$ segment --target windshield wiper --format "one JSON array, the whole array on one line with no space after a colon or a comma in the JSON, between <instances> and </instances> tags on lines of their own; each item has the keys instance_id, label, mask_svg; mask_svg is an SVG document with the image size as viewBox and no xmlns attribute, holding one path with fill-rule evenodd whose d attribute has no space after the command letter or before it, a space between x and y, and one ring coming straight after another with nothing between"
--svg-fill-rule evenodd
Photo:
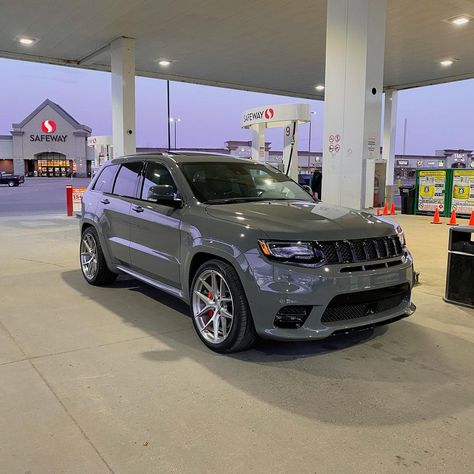
<instances>
[{"instance_id":1,"label":"windshield wiper","mask_svg":"<svg viewBox=\"0 0 474 474\"><path fill-rule=\"evenodd\" d=\"M232 198L227 198L215 199L209 200L204 203L208 204L222 204L235 203L244 202L259 201L263 200L256 197L236 197Z\"/></svg>"},{"instance_id":2,"label":"windshield wiper","mask_svg":"<svg viewBox=\"0 0 474 474\"><path fill-rule=\"evenodd\" d=\"M226 204L230 203L249 202L256 202L285 201L291 201L300 200L302 199L292 198L293 199L287 198L269 198L247 197L236 197L234 198L229 198L215 199L209 200L204 203L209 204Z\"/></svg>"}]
</instances>

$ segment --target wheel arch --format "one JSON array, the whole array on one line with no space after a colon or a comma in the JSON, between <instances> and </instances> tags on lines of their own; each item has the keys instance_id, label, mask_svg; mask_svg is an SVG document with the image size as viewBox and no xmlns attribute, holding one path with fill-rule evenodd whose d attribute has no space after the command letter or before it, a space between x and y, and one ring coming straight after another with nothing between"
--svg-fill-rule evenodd
<instances>
[{"instance_id":1,"label":"wheel arch","mask_svg":"<svg viewBox=\"0 0 474 474\"><path fill-rule=\"evenodd\" d=\"M83 219L80 225L80 232L81 238L85 231L89 228L93 228L96 232L101 246L102 251L104 255L107 267L113 272L118 273L117 269L113 263L113 257L110 253L108 246L106 244L105 239L97 225L92 221Z\"/></svg>"},{"instance_id":2,"label":"wheel arch","mask_svg":"<svg viewBox=\"0 0 474 474\"><path fill-rule=\"evenodd\" d=\"M83 222L81 225L80 231L82 237L82 235L87 228L91 227L95 227L92 223L88 222Z\"/></svg>"},{"instance_id":3,"label":"wheel arch","mask_svg":"<svg viewBox=\"0 0 474 474\"><path fill-rule=\"evenodd\" d=\"M215 254L203 249L195 253L191 259L189 266L187 284L188 285L187 289L188 296L190 291L193 279L198 269L206 262L212 260L219 260L224 262L232 266L237 273L239 273L234 262L233 262L228 258L224 257L221 255Z\"/></svg>"}]
</instances>

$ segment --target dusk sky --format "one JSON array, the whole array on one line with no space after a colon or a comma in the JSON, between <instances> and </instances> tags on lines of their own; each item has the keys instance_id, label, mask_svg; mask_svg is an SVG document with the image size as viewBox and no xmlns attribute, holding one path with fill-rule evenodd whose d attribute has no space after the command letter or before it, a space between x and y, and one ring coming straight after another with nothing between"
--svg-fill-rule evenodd
<instances>
[{"instance_id":1,"label":"dusk sky","mask_svg":"<svg viewBox=\"0 0 474 474\"><path fill-rule=\"evenodd\" d=\"M111 135L111 93L109 73L18 61L0 59L0 134L9 134L12 122L19 122L47 98L59 104L81 123L91 127L95 135ZM178 128L178 147L223 147L226 140L251 140L250 131L240 129L241 112L245 109L258 106L292 102L310 103L311 110L317 112L313 117L311 150L319 152L322 148L323 114L323 102L189 84L172 82L170 86L171 92L171 116L182 118ZM399 92L397 140L396 153L402 153L403 143L403 121L408 119L406 152L410 154L432 154L436 149L451 148L473 149L474 145L474 79L447 84L407 90ZM166 81L136 77L137 146L166 146L167 137L166 124ZM272 142L272 149L282 149L282 131L278 129L267 130L267 140ZM300 149L308 149L308 124L300 127Z\"/></svg>"}]
</instances>

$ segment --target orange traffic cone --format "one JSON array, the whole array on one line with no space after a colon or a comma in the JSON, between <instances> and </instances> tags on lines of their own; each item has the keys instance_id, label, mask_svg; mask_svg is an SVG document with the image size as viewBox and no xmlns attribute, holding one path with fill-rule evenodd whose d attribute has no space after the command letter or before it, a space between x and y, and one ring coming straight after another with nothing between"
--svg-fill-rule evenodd
<instances>
[{"instance_id":1,"label":"orange traffic cone","mask_svg":"<svg viewBox=\"0 0 474 474\"><path fill-rule=\"evenodd\" d=\"M395 206L393 201L391 204L390 211L390 215L394 215L396 214L395 210Z\"/></svg>"},{"instance_id":2,"label":"orange traffic cone","mask_svg":"<svg viewBox=\"0 0 474 474\"><path fill-rule=\"evenodd\" d=\"M435 210L435 212L431 224L441 224L439 212L439 209L438 206Z\"/></svg>"},{"instance_id":3,"label":"orange traffic cone","mask_svg":"<svg viewBox=\"0 0 474 474\"><path fill-rule=\"evenodd\" d=\"M453 226L454 226L458 225L456 221L456 211L453 209L451 213L450 219L448 223L446 224Z\"/></svg>"},{"instance_id":4,"label":"orange traffic cone","mask_svg":"<svg viewBox=\"0 0 474 474\"><path fill-rule=\"evenodd\" d=\"M388 211L388 204L386 201L383 208L383 215L387 215L389 214Z\"/></svg>"},{"instance_id":5,"label":"orange traffic cone","mask_svg":"<svg viewBox=\"0 0 474 474\"><path fill-rule=\"evenodd\" d=\"M381 215L381 209L377 207L376 210L376 215L379 216ZM473 214L474 216L474 213Z\"/></svg>"},{"instance_id":6,"label":"orange traffic cone","mask_svg":"<svg viewBox=\"0 0 474 474\"><path fill-rule=\"evenodd\" d=\"M468 225L470 226L474 226L474 209L471 214L470 219Z\"/></svg>"}]
</instances>

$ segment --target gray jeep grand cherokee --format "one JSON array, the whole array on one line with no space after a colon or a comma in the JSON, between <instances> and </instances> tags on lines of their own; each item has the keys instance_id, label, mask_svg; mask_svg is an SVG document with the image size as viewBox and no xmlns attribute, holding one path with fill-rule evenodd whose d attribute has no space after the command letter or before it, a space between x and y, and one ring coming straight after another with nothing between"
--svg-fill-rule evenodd
<instances>
[{"instance_id":1,"label":"gray jeep grand cherokee","mask_svg":"<svg viewBox=\"0 0 474 474\"><path fill-rule=\"evenodd\" d=\"M284 340L317 339L392 322L412 314L411 292L413 265L401 229L395 224L370 214L333 206L315 200L297 184L273 168L257 162L229 157L190 154L186 155L175 154L126 156L106 163L85 192L82 205L80 263L84 278L92 285L110 284L122 272L184 300L191 306L194 326L203 343L217 352L234 352L250 347L258 336Z\"/></svg>"}]
</instances>

